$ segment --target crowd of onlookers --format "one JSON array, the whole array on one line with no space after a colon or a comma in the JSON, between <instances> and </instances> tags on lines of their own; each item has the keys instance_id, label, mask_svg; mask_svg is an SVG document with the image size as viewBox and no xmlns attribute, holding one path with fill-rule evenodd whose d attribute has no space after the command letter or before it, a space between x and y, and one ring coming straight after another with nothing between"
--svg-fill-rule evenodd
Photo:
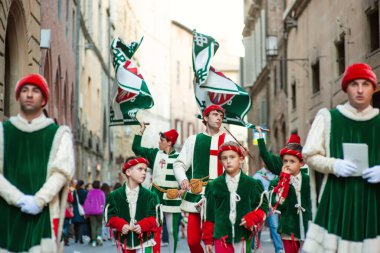
<instances>
[{"instance_id":1,"label":"crowd of onlookers","mask_svg":"<svg viewBox=\"0 0 380 253\"><path fill-rule=\"evenodd\" d=\"M96 246L101 246L105 240L112 240L113 236L113 232L106 226L103 220L103 213L106 196L113 190L121 186L121 184L117 183L113 186L96 180L91 183L85 184L83 180L77 180L73 179L71 183L67 200L67 204L63 229L63 239L66 247L67 245L68 247L70 238L74 239L75 243L88 243L95 247Z\"/></svg>"}]
</instances>

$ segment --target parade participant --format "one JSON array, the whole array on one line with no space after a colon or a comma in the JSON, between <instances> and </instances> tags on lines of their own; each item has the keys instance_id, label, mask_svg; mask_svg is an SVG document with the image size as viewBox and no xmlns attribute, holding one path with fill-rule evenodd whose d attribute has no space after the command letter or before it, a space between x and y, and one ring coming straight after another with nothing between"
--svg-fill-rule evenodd
<instances>
[{"instance_id":1,"label":"parade participant","mask_svg":"<svg viewBox=\"0 0 380 253\"><path fill-rule=\"evenodd\" d=\"M0 124L0 143L2 152L0 152L0 215L1 232L0 241L0 252L58 252L62 250L63 242L61 242L62 227L64 222L66 202L70 182L74 173L74 155L71 131L67 126L57 126L52 119L46 118L42 111L49 98L49 89L46 81L40 74L30 74L20 79L16 85L15 96L20 105L19 114Z\"/></svg>"},{"instance_id":2,"label":"parade participant","mask_svg":"<svg viewBox=\"0 0 380 253\"><path fill-rule=\"evenodd\" d=\"M215 246L215 252L221 253L246 252L250 252L251 240L251 234L258 231L265 218L268 207L267 199L264 193L264 189L261 182L248 176L242 172L241 167L244 162L244 156L242 151L238 144L230 141L221 145L218 152L218 156L225 170L223 174L208 184L206 188L206 197L207 209L206 220L203 224L202 230L203 232L202 238L206 246L206 253L212 253Z\"/></svg>"},{"instance_id":3,"label":"parade participant","mask_svg":"<svg viewBox=\"0 0 380 253\"><path fill-rule=\"evenodd\" d=\"M187 231L187 237L189 248L192 253L200 253L204 251L201 245L201 223L200 208L205 187L208 181L216 178L223 173L223 167L217 156L219 147L225 142L232 140L232 137L220 131L225 110L220 106L216 105L211 105L204 110L202 114L204 123L206 127L206 131L189 137L184 144L180 154L174 163L174 173L176 178L182 189L187 191L182 198L181 209L186 212L189 212ZM187 176L189 174L189 180Z\"/></svg>"},{"instance_id":4,"label":"parade participant","mask_svg":"<svg viewBox=\"0 0 380 253\"><path fill-rule=\"evenodd\" d=\"M132 149L134 153L147 159L152 166L153 173L152 180L152 184L149 189L158 195L163 213L165 217L169 239L169 252L172 253L176 251L178 239L178 225L180 217L180 209L181 199L178 195L178 190L179 186L174 176L173 167L173 163L179 154L174 148L174 146L178 137L178 133L174 128L166 132L160 133L159 148L146 148L141 146L142 136L146 127L144 123L141 123L141 127L139 135L135 135L132 146ZM155 235L155 240L157 244L154 247L154 252L160 252L161 236L162 227L160 227Z\"/></svg>"},{"instance_id":5,"label":"parade participant","mask_svg":"<svg viewBox=\"0 0 380 253\"><path fill-rule=\"evenodd\" d=\"M302 154L302 147L300 144L300 137L296 134L292 134L289 139L287 144L280 152L280 156L283 162L282 171L279 178L271 182L270 187L271 191L269 195L270 206L273 207L273 211L277 210L282 213L278 229L282 239L285 253L295 253L299 252L300 247L305 238L306 232L308 228L308 224L311 219L310 180L308 174L300 170L304 164Z\"/></svg>"},{"instance_id":6,"label":"parade participant","mask_svg":"<svg viewBox=\"0 0 380 253\"><path fill-rule=\"evenodd\" d=\"M273 244L275 248L275 253L283 253L283 247L280 235L277 231L279 222L279 214L276 212L269 212L267 218L266 217L266 222L268 225L270 230L270 234ZM268 193L270 182L278 178L278 176L273 174L273 173L266 168L265 167L264 162L262 162L262 168L253 175L254 180L255 179L260 180L264 187L264 190ZM259 234L258 239L260 240L261 235L260 231ZM254 246L254 242L253 245L251 246Z\"/></svg>"},{"instance_id":7,"label":"parade participant","mask_svg":"<svg viewBox=\"0 0 380 253\"><path fill-rule=\"evenodd\" d=\"M313 121L303 152L304 157L311 169L311 177L315 171L324 173L323 183L319 195L319 203L315 219L310 226L303 249L304 252L343 252L347 253L378 252L380 243L380 225L378 218L380 211L379 199L380 195L380 148L379 135L380 121L379 110L371 106L372 96L376 88L377 82L376 76L369 65L362 63L356 63L347 67L341 82L342 90L347 94L348 102L331 110L321 109ZM362 154L368 157L368 168L362 171L349 159L351 154L343 154L343 147L344 143L364 144L368 145L368 154Z\"/></svg>"},{"instance_id":8,"label":"parade participant","mask_svg":"<svg viewBox=\"0 0 380 253\"><path fill-rule=\"evenodd\" d=\"M157 230L156 207L159 204L157 195L141 186L142 183L145 179L147 170L149 163L145 158L134 156L127 159L122 168L122 173L126 175L126 183L121 187L113 191L107 196L104 216L109 227L115 229L117 234L115 238L118 250L120 250L124 253L152 252L152 246L156 245L152 235Z\"/></svg>"}]
</instances>

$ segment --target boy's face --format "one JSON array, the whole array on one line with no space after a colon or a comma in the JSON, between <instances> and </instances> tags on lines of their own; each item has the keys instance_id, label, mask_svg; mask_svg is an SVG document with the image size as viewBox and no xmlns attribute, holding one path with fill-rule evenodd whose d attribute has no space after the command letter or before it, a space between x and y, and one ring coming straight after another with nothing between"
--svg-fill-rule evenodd
<instances>
[{"instance_id":1,"label":"boy's face","mask_svg":"<svg viewBox=\"0 0 380 253\"><path fill-rule=\"evenodd\" d=\"M223 151L220 156L220 160L227 174L234 176L238 174L239 173L241 164L244 162L244 158L242 157L240 157L238 153L232 150L225 150L227 151Z\"/></svg>"},{"instance_id":2,"label":"boy's face","mask_svg":"<svg viewBox=\"0 0 380 253\"><path fill-rule=\"evenodd\" d=\"M146 177L147 167L148 166L144 163L140 163L126 170L126 174L129 179L129 180L133 180L135 182L139 184L143 183Z\"/></svg>"},{"instance_id":3,"label":"boy's face","mask_svg":"<svg viewBox=\"0 0 380 253\"><path fill-rule=\"evenodd\" d=\"M19 98L20 108L23 113L28 114L32 114L37 112L42 111L42 106L45 102L45 98L44 98L40 89L35 85L29 84L25 84L21 89Z\"/></svg>"},{"instance_id":4,"label":"boy's face","mask_svg":"<svg viewBox=\"0 0 380 253\"><path fill-rule=\"evenodd\" d=\"M300 171L300 169L304 164L299 158L293 155L285 154L282 159L283 163L282 171L291 175L294 176L298 175Z\"/></svg>"}]
</instances>

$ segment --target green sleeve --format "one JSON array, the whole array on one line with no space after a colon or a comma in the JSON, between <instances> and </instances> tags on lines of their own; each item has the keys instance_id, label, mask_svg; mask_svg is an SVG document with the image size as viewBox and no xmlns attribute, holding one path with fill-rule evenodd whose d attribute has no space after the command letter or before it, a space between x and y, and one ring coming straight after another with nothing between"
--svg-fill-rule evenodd
<instances>
[{"instance_id":1,"label":"green sleeve","mask_svg":"<svg viewBox=\"0 0 380 253\"><path fill-rule=\"evenodd\" d=\"M151 192L152 195L150 199L149 212L149 216L156 217L156 207L159 203L159 199L156 193L155 192Z\"/></svg>"},{"instance_id":2,"label":"green sleeve","mask_svg":"<svg viewBox=\"0 0 380 253\"><path fill-rule=\"evenodd\" d=\"M212 183L208 183L206 187L205 194L207 202L206 209L206 221L215 222L215 206L214 197L212 193Z\"/></svg>"},{"instance_id":3,"label":"green sleeve","mask_svg":"<svg viewBox=\"0 0 380 253\"><path fill-rule=\"evenodd\" d=\"M108 221L110 218L115 217L119 217L119 211L117 206L113 197L113 194L109 194L106 198L105 210L104 215L106 220Z\"/></svg>"},{"instance_id":4,"label":"green sleeve","mask_svg":"<svg viewBox=\"0 0 380 253\"><path fill-rule=\"evenodd\" d=\"M145 158L149 161L150 166L149 167L153 169L154 162L159 149L155 148L146 148L141 146L142 136L140 135L135 135L134 138L132 145L132 150L135 154L135 155L144 157Z\"/></svg>"},{"instance_id":5,"label":"green sleeve","mask_svg":"<svg viewBox=\"0 0 380 253\"><path fill-rule=\"evenodd\" d=\"M278 156L274 155L267 150L265 142L263 138L259 138L258 141L259 152L262 159L266 165L267 169L271 171L272 173L279 176L282 170L282 162L280 156Z\"/></svg>"},{"instance_id":6,"label":"green sleeve","mask_svg":"<svg viewBox=\"0 0 380 253\"><path fill-rule=\"evenodd\" d=\"M252 192L252 196L251 197L253 198L252 205L253 203L252 210L253 210L257 208L260 204L261 200L262 202L260 208L261 209L267 214L268 210L268 201L265 193L264 192L264 188L262 183L260 180L254 179L255 183L256 181L256 186L255 188Z\"/></svg>"}]
</instances>

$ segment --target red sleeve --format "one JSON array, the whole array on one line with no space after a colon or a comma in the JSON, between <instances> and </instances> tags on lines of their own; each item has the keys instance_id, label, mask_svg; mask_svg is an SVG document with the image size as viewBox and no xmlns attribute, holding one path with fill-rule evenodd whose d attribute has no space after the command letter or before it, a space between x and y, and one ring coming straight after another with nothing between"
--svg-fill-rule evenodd
<instances>
[{"instance_id":1,"label":"red sleeve","mask_svg":"<svg viewBox=\"0 0 380 253\"><path fill-rule=\"evenodd\" d=\"M152 232L156 230L157 229L156 218L151 216L146 218L145 218L137 222L136 224L140 225L142 233L143 232Z\"/></svg>"},{"instance_id":2,"label":"red sleeve","mask_svg":"<svg viewBox=\"0 0 380 253\"><path fill-rule=\"evenodd\" d=\"M257 210L252 211L245 215L244 218L246 221L246 225L249 229L255 225L257 225L261 224L264 220L265 216L265 212L261 209L257 209Z\"/></svg>"},{"instance_id":3,"label":"red sleeve","mask_svg":"<svg viewBox=\"0 0 380 253\"><path fill-rule=\"evenodd\" d=\"M202 239L205 245L212 245L213 243L213 237L214 227L214 223L210 221L205 221L202 226Z\"/></svg>"},{"instance_id":4,"label":"red sleeve","mask_svg":"<svg viewBox=\"0 0 380 253\"><path fill-rule=\"evenodd\" d=\"M73 203L74 200L73 193L71 190L69 190L67 198L67 202L69 203Z\"/></svg>"},{"instance_id":5,"label":"red sleeve","mask_svg":"<svg viewBox=\"0 0 380 253\"><path fill-rule=\"evenodd\" d=\"M124 225L128 224L128 222L123 219L119 217L111 217L108 221L107 226L110 226L108 227L113 228L120 232L121 232Z\"/></svg>"}]
</instances>

